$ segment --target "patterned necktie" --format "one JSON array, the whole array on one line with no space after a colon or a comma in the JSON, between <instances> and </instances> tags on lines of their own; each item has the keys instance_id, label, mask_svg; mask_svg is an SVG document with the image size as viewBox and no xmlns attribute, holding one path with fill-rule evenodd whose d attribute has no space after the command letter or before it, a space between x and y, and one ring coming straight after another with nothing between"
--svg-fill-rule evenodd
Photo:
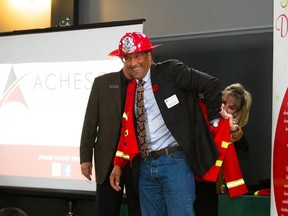
<instances>
[{"instance_id":1,"label":"patterned necktie","mask_svg":"<svg viewBox=\"0 0 288 216\"><path fill-rule=\"evenodd\" d=\"M148 151L148 146L146 138L146 122L145 124L146 118L145 114L144 101L144 81L139 79L136 91L136 116L137 126L138 142L140 153L143 159L146 159Z\"/></svg>"}]
</instances>

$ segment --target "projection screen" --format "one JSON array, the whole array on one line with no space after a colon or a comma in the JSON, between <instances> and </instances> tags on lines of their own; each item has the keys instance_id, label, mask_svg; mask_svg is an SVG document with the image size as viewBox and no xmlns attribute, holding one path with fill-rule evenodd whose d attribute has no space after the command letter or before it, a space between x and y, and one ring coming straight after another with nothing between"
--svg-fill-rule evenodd
<instances>
[{"instance_id":1,"label":"projection screen","mask_svg":"<svg viewBox=\"0 0 288 216\"><path fill-rule=\"evenodd\" d=\"M102 74L119 70L122 66L120 59L109 59L108 53L118 47L119 40L126 32L135 31L143 32L143 20L129 20L131 21L115 22L66 28L55 31L51 30L19 32L8 34L0 34L0 186L67 190L78 191L95 191L96 184L94 179L90 182L81 175L79 153L80 137L87 103L94 78Z\"/></svg>"}]
</instances>

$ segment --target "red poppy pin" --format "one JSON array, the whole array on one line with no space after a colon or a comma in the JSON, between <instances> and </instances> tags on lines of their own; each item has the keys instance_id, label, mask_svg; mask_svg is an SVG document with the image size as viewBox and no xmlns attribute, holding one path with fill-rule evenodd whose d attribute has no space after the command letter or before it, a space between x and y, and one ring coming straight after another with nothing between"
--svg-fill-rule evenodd
<instances>
[{"instance_id":1,"label":"red poppy pin","mask_svg":"<svg viewBox=\"0 0 288 216\"><path fill-rule=\"evenodd\" d=\"M157 92L159 88L157 84L155 84L152 86L153 92Z\"/></svg>"}]
</instances>

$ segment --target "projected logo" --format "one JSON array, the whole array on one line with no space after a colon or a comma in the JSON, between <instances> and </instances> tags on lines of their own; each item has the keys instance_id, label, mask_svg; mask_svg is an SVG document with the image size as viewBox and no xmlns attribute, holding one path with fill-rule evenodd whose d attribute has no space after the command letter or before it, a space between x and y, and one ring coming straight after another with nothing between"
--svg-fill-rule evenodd
<instances>
[{"instance_id":1,"label":"projected logo","mask_svg":"<svg viewBox=\"0 0 288 216\"><path fill-rule=\"evenodd\" d=\"M67 163L52 162L52 176L56 176L61 177L59 176L66 177L71 177L71 173L72 169L71 164Z\"/></svg>"},{"instance_id":2,"label":"projected logo","mask_svg":"<svg viewBox=\"0 0 288 216\"><path fill-rule=\"evenodd\" d=\"M21 103L27 107L27 106L26 102L19 85L20 81L27 75L25 74L19 78L17 78L13 68L13 66L12 65L10 72L8 79L7 79L4 91L0 101L0 108L7 103L12 102L12 101Z\"/></svg>"}]
</instances>

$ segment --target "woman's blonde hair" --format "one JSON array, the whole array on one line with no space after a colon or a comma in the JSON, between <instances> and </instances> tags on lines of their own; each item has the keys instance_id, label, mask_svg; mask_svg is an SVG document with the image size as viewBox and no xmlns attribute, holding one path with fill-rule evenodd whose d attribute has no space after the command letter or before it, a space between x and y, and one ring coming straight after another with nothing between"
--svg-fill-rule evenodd
<instances>
[{"instance_id":1,"label":"woman's blonde hair","mask_svg":"<svg viewBox=\"0 0 288 216\"><path fill-rule=\"evenodd\" d=\"M248 122L250 109L252 101L252 98L250 93L239 83L235 83L226 87L222 92L222 100L227 100L228 98L233 100L235 105L236 111L233 115L233 117L236 121L236 122L240 127L244 127Z\"/></svg>"}]
</instances>

